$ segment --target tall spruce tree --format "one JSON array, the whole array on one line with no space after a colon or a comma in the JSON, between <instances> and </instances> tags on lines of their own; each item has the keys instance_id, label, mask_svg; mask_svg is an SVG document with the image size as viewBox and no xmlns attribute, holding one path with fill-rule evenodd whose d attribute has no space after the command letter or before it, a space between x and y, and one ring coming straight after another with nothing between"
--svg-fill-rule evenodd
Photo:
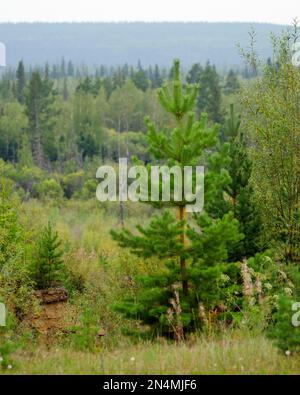
<instances>
[{"instance_id":1,"label":"tall spruce tree","mask_svg":"<svg viewBox=\"0 0 300 395\"><path fill-rule=\"evenodd\" d=\"M226 80L224 88L224 93L227 95L233 94L237 92L240 88L240 85L237 74L234 70L230 69L226 77Z\"/></svg>"},{"instance_id":2,"label":"tall spruce tree","mask_svg":"<svg viewBox=\"0 0 300 395\"><path fill-rule=\"evenodd\" d=\"M53 89L53 82L49 79L48 72L48 67L46 67L45 76L43 80L39 71L34 71L31 76L25 102L26 106L26 111L29 121L29 130L33 151L33 157L36 164L40 167L45 167L45 158L52 160L57 160L57 150L55 144L55 140L53 137L53 129L55 125L55 116L58 112L54 110L55 93Z\"/></svg>"},{"instance_id":3,"label":"tall spruce tree","mask_svg":"<svg viewBox=\"0 0 300 395\"><path fill-rule=\"evenodd\" d=\"M195 82L200 83L199 95L197 105L199 112L206 112L210 120L214 122L221 123L223 122L224 118L222 111L221 104L222 94L221 90L220 79L215 66L207 62L205 67L199 74L199 80Z\"/></svg>"},{"instance_id":4,"label":"tall spruce tree","mask_svg":"<svg viewBox=\"0 0 300 395\"><path fill-rule=\"evenodd\" d=\"M235 218L239 221L240 232L245 236L233 249L230 254L231 258L237 260L252 256L261 250L261 235L262 225L258 209L254 200L254 190L250 183L251 171L252 164L249 156L247 152L247 148L243 132L240 129L241 121L240 116L235 115L233 103L230 107L230 115L225 124L225 135L229 142L229 152L230 162L227 167L231 180L229 185L227 186L226 191L230 198L231 208Z\"/></svg>"},{"instance_id":5,"label":"tall spruce tree","mask_svg":"<svg viewBox=\"0 0 300 395\"><path fill-rule=\"evenodd\" d=\"M25 70L23 61L21 60L18 65L17 72L16 71L17 82L16 89L17 99L21 105L22 104L25 102L25 96L24 92L26 81L25 74Z\"/></svg>"},{"instance_id":6,"label":"tall spruce tree","mask_svg":"<svg viewBox=\"0 0 300 395\"><path fill-rule=\"evenodd\" d=\"M137 278L138 291L135 298L129 297L114 307L128 318L138 319L163 335L172 335L178 340L184 336L185 332L194 330L202 325L199 309L202 303L209 309L213 308L224 299L220 283L221 274L227 273L232 279L236 274L236 267L225 263L228 258L228 248L242 238L238 231L238 223L230 213L215 219L205 211L188 221L186 207L188 203L183 196L178 202L175 198L174 181L171 185L170 202L161 202L160 207L164 210L161 216L155 216L147 227L137 226L140 235L135 235L127 230L111 232L113 237L122 247L129 248L134 254L146 258L157 256L162 265L157 272ZM196 104L198 89L197 85L182 86L179 61L175 60L173 68L173 81L171 89L166 84L158 90L158 98L162 108L173 116L175 125L173 129L167 127L158 131L150 119L146 119L149 147L156 160L169 166L179 166L183 173L184 166L195 166L208 155L207 150L213 150L217 142L218 126L207 127L205 113L196 121L193 110ZM221 162L219 153L211 162L219 165L214 167L205 184L205 206L209 206L215 198L220 187L220 180L224 180L223 175L218 174Z\"/></svg>"}]
</instances>

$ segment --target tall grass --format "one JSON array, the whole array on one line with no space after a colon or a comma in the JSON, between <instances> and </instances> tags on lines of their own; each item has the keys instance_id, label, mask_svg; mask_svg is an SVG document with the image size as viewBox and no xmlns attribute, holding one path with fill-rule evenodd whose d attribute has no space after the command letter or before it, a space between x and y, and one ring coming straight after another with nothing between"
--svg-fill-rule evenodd
<instances>
[{"instance_id":1,"label":"tall grass","mask_svg":"<svg viewBox=\"0 0 300 395\"><path fill-rule=\"evenodd\" d=\"M205 338L199 338L194 341L179 345L174 345L160 339L153 343L142 343L135 345L122 346L113 350L106 350L96 353L76 352L59 348L49 351L40 348L35 352L25 352L17 354L14 359L17 364L8 373L25 374L166 374L300 374L300 356L286 356L278 352L271 342L260 336L253 337L250 333L236 331L226 333L219 337Z\"/></svg>"}]
</instances>

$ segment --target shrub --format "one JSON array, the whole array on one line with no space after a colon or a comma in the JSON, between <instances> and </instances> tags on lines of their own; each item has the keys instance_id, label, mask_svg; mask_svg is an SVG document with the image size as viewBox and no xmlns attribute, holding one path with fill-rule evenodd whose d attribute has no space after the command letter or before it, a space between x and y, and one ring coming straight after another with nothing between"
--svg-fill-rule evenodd
<instances>
[{"instance_id":1,"label":"shrub","mask_svg":"<svg viewBox=\"0 0 300 395\"><path fill-rule=\"evenodd\" d=\"M63 186L64 193L67 198L71 198L74 193L81 190L83 183L84 174L83 171L77 171L79 172L69 174L64 177L62 182Z\"/></svg>"},{"instance_id":2,"label":"shrub","mask_svg":"<svg viewBox=\"0 0 300 395\"><path fill-rule=\"evenodd\" d=\"M12 202L11 197L11 192L8 188L7 183L2 178L0 189L0 269L3 264L8 260L13 257L19 252L21 248L20 244L22 243L23 239L22 233L22 229L19 223L17 211L15 206L17 202L16 201Z\"/></svg>"},{"instance_id":3,"label":"shrub","mask_svg":"<svg viewBox=\"0 0 300 395\"><path fill-rule=\"evenodd\" d=\"M52 199L61 200L63 197L63 190L59 183L54 179L52 177L51 179L47 179L39 183L34 186L34 191L39 198L44 199L48 198Z\"/></svg>"},{"instance_id":4,"label":"shrub","mask_svg":"<svg viewBox=\"0 0 300 395\"><path fill-rule=\"evenodd\" d=\"M300 326L294 326L292 321L292 317L295 312L293 308L295 301L285 295L281 295L279 300L279 304L278 311L274 315L275 324L271 328L268 333L270 338L275 339L276 345L283 351L287 354L293 352L300 352Z\"/></svg>"},{"instance_id":5,"label":"shrub","mask_svg":"<svg viewBox=\"0 0 300 395\"><path fill-rule=\"evenodd\" d=\"M300 322L299 317L300 287L300 273L298 267L287 267L287 276L292 279L292 283L291 287L285 287L284 290L285 294L281 294L278 301L277 308L273 316L274 325L270 327L268 333L269 337L275 339L276 345L283 351L287 353L300 352Z\"/></svg>"},{"instance_id":6,"label":"shrub","mask_svg":"<svg viewBox=\"0 0 300 395\"><path fill-rule=\"evenodd\" d=\"M62 282L64 275L64 266L62 258L63 254L61 247L61 241L59 240L57 232L54 232L50 223L44 228L38 241L37 253L32 266L32 277L36 287L40 289L46 288L51 286L58 282Z\"/></svg>"},{"instance_id":7,"label":"shrub","mask_svg":"<svg viewBox=\"0 0 300 395\"><path fill-rule=\"evenodd\" d=\"M28 268L25 258L25 246L26 232L19 222L17 210L17 203L12 197L4 182L2 182L0 194L0 297L19 319L22 319L28 310L32 294L32 286L29 275Z\"/></svg>"},{"instance_id":8,"label":"shrub","mask_svg":"<svg viewBox=\"0 0 300 395\"><path fill-rule=\"evenodd\" d=\"M82 189L81 196L85 199L87 199L92 198L96 196L96 192L97 186L98 185L97 180L90 179L85 182Z\"/></svg>"}]
</instances>

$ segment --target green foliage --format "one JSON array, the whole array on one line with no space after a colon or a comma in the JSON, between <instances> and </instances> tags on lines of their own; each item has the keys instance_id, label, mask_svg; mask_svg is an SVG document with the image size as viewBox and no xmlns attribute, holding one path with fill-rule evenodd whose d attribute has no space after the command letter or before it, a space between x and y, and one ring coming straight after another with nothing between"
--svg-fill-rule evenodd
<instances>
[{"instance_id":1,"label":"green foliage","mask_svg":"<svg viewBox=\"0 0 300 395\"><path fill-rule=\"evenodd\" d=\"M63 198L63 194L64 194L63 190L59 183L54 179L52 178L53 179L48 179L44 180L40 183L34 185L33 191L35 195L39 198L43 200L48 199L54 199L58 201L59 201Z\"/></svg>"},{"instance_id":2,"label":"green foliage","mask_svg":"<svg viewBox=\"0 0 300 395\"><path fill-rule=\"evenodd\" d=\"M238 229L238 223L229 213L216 220L205 213L196 216L196 227L188 223L185 212L186 203L183 199L179 202L174 199L174 191L172 191L171 204L176 207L178 216L177 220L169 211L153 218L147 227L137 226L138 236L127 230L120 232L112 231L112 236L123 247L129 247L132 253L145 258L158 257L162 265L156 272L149 275L136 278L138 290L134 298L129 297L114 307L128 318L137 319L148 325L156 332L165 335L172 335L176 340L180 340L186 332L196 330L202 326L199 308L203 302L207 309L216 308L225 298L218 288L222 277L230 267L223 264L228 257L228 248L241 239ZM207 128L205 114L197 122L192 111L196 104L198 85L182 87L179 61L175 60L173 70L173 80L171 87L164 85L158 91L158 98L162 107L174 117L175 127L171 130L164 128L158 131L148 117L146 123L148 130L147 138L150 150L156 159L170 165L187 166L195 166L209 149L213 149L217 142L217 127ZM222 167L224 153L220 149L214 158L210 157L211 170L206 197L212 197L207 201L214 202L217 194L221 200L222 190L221 185L228 180L226 172ZM230 281L232 285L237 280L235 275Z\"/></svg>"},{"instance_id":3,"label":"green foliage","mask_svg":"<svg viewBox=\"0 0 300 395\"><path fill-rule=\"evenodd\" d=\"M299 105L300 85L299 68L294 65L292 60L293 54L293 43L297 41L297 36L291 32L286 32L280 38L273 37L273 62L264 68L262 78L255 80L250 88L244 91L243 103L245 107L245 125L252 140L253 177L255 185L256 193L265 225L267 242L274 244L278 247L278 253L282 255L286 262L299 262L300 252L299 248L300 232L299 209L299 174L300 170L298 157L300 146L300 118Z\"/></svg>"},{"instance_id":4,"label":"green foliage","mask_svg":"<svg viewBox=\"0 0 300 395\"><path fill-rule=\"evenodd\" d=\"M44 167L46 159L51 160L55 160L57 157L57 148L55 145L55 141L53 138L52 133L55 123L55 117L58 114L54 104L55 98L55 92L53 89L54 82L49 79L48 70L46 65L45 76L46 77L42 78L39 71L34 71L31 76L25 98L26 112L29 122L29 131L32 144L33 154L35 162L39 167Z\"/></svg>"},{"instance_id":5,"label":"green foliage","mask_svg":"<svg viewBox=\"0 0 300 395\"><path fill-rule=\"evenodd\" d=\"M96 342L97 340L97 336L99 332L99 317L94 313L93 309L86 306L83 310L81 316L80 314L78 325L71 328L72 332L70 339L72 346L76 349L82 351L87 351L87 350L92 352L96 350L97 346Z\"/></svg>"},{"instance_id":6,"label":"green foliage","mask_svg":"<svg viewBox=\"0 0 300 395\"><path fill-rule=\"evenodd\" d=\"M0 157L8 161L18 161L18 150L21 143L22 138L22 134L28 126L28 122L27 118L24 113L21 105L17 102L13 100L14 101L8 101L2 104L1 103L0 120Z\"/></svg>"},{"instance_id":7,"label":"green foliage","mask_svg":"<svg viewBox=\"0 0 300 395\"><path fill-rule=\"evenodd\" d=\"M237 73L230 69L226 77L226 80L224 88L224 93L227 95L229 95L237 92L240 88L240 84L238 78Z\"/></svg>"},{"instance_id":8,"label":"green foliage","mask_svg":"<svg viewBox=\"0 0 300 395\"><path fill-rule=\"evenodd\" d=\"M71 198L74 193L81 190L83 183L83 178L84 174L83 171L79 171L75 173L71 173L65 176L62 181L62 185L64 192L64 193L67 198Z\"/></svg>"},{"instance_id":9,"label":"green foliage","mask_svg":"<svg viewBox=\"0 0 300 395\"><path fill-rule=\"evenodd\" d=\"M230 160L227 167L231 180L226 189L229 198L230 208L233 212L234 216L239 222L239 228L244 237L233 249L230 254L231 259L236 260L241 260L245 257L249 257L254 255L261 250L261 241L262 223L255 199L254 190L251 181L252 164L248 152L244 135L240 128L241 121L239 116L235 114L233 104L230 107L230 116L225 125L225 135L229 143L229 151L228 153Z\"/></svg>"},{"instance_id":10,"label":"green foliage","mask_svg":"<svg viewBox=\"0 0 300 395\"><path fill-rule=\"evenodd\" d=\"M10 356L12 352L14 352L16 347L14 343L10 340L6 340L6 341L0 343L0 366L2 369L3 370L12 369L13 364L12 360ZM1 333L0 336L1 338ZM0 330L1 332L1 328Z\"/></svg>"},{"instance_id":11,"label":"green foliage","mask_svg":"<svg viewBox=\"0 0 300 395\"><path fill-rule=\"evenodd\" d=\"M45 289L63 281L64 273L63 271L64 267L64 263L62 259L63 253L61 249L61 241L59 240L57 232L54 232L50 221L47 226L42 231L38 241L36 254L31 270L31 275L37 289Z\"/></svg>"},{"instance_id":12,"label":"green foliage","mask_svg":"<svg viewBox=\"0 0 300 395\"><path fill-rule=\"evenodd\" d=\"M28 138L27 134L24 133L23 138L22 136L21 148L19 149L18 156L19 163L20 167L29 167L27 168L33 167L33 162L31 145Z\"/></svg>"},{"instance_id":13,"label":"green foliage","mask_svg":"<svg viewBox=\"0 0 300 395\"><path fill-rule=\"evenodd\" d=\"M278 298L276 306L273 312L272 321L273 321L269 328L267 333L269 337L273 339L280 350L281 349L287 355L291 353L300 353L300 312L299 314L300 306L299 302L300 298L300 275L299 268L291 265L285 268L285 272L279 272L280 274L273 282L274 286L277 286L278 294ZM281 284L277 281L281 276Z\"/></svg>"},{"instance_id":14,"label":"green foliage","mask_svg":"<svg viewBox=\"0 0 300 395\"><path fill-rule=\"evenodd\" d=\"M206 112L208 115L209 119L220 124L223 120L223 114L221 108L221 87L219 77L215 67L208 62L207 63L204 69L197 70L192 70L192 74L191 78L200 85L197 106L199 113Z\"/></svg>"},{"instance_id":15,"label":"green foliage","mask_svg":"<svg viewBox=\"0 0 300 395\"><path fill-rule=\"evenodd\" d=\"M137 88L143 91L145 91L147 90L149 86L149 81L146 73L141 67L133 76L133 81Z\"/></svg>"},{"instance_id":16,"label":"green foliage","mask_svg":"<svg viewBox=\"0 0 300 395\"><path fill-rule=\"evenodd\" d=\"M7 188L4 182L2 182L0 193L0 283L0 297L17 317L18 319L22 319L28 310L32 299L32 284L29 276L27 264L25 258L26 254L25 240L26 242L25 230L19 222L18 209L17 203Z\"/></svg>"},{"instance_id":17,"label":"green foliage","mask_svg":"<svg viewBox=\"0 0 300 395\"><path fill-rule=\"evenodd\" d=\"M99 154L102 135L103 134L102 125L102 120L98 112L99 112L98 103L93 94L92 94L85 90L81 89L77 91L73 101L74 127L78 149L82 161L87 157L91 157L95 155Z\"/></svg>"},{"instance_id":18,"label":"green foliage","mask_svg":"<svg viewBox=\"0 0 300 395\"><path fill-rule=\"evenodd\" d=\"M25 69L23 61L21 60L18 65L17 72L16 71L17 83L16 89L17 91L17 99L21 105L22 104L23 104L25 100L25 94L24 94L26 79L25 73Z\"/></svg>"},{"instance_id":19,"label":"green foliage","mask_svg":"<svg viewBox=\"0 0 300 395\"><path fill-rule=\"evenodd\" d=\"M277 312L274 315L275 324L269 331L269 337L275 340L278 347L280 349L288 355L289 353L300 352L300 326L294 326L292 322L292 317L299 309L299 304L300 303L296 304L297 308L293 309L294 304L295 306L295 301L288 296L282 295L279 299L279 304ZM297 321L299 324L299 317Z\"/></svg>"},{"instance_id":20,"label":"green foliage","mask_svg":"<svg viewBox=\"0 0 300 395\"><path fill-rule=\"evenodd\" d=\"M0 193L0 270L6 262L17 255L20 251L20 247L24 239L23 235L23 231L20 225L18 220L18 216L16 206L12 204L11 199L11 193L7 188L5 180L1 178Z\"/></svg>"}]
</instances>

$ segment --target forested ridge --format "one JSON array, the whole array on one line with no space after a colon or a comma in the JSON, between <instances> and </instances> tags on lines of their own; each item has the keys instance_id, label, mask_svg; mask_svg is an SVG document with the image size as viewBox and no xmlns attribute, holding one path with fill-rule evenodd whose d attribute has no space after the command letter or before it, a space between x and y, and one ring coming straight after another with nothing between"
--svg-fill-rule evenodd
<instances>
[{"instance_id":1,"label":"forested ridge","mask_svg":"<svg viewBox=\"0 0 300 395\"><path fill-rule=\"evenodd\" d=\"M137 22L133 23L5 23L0 23L0 39L7 47L7 61L10 66L15 66L19 60L23 59L26 64L39 65L46 62L53 63L59 62L61 58L70 59L78 65L84 64L91 67L101 64L109 67L126 63L136 65L139 59L145 67L156 64L167 67L174 58L180 58L184 66L188 67L197 62L204 63L209 60L220 68L241 65L242 61L236 49L236 44L240 43L244 48L248 43L248 33L252 27L257 31L258 39L257 43L259 51L262 57L266 58L272 53L269 38L269 31L279 34L285 27L276 25L251 23L207 23L203 22L171 23L150 23Z\"/></svg>"}]
</instances>

